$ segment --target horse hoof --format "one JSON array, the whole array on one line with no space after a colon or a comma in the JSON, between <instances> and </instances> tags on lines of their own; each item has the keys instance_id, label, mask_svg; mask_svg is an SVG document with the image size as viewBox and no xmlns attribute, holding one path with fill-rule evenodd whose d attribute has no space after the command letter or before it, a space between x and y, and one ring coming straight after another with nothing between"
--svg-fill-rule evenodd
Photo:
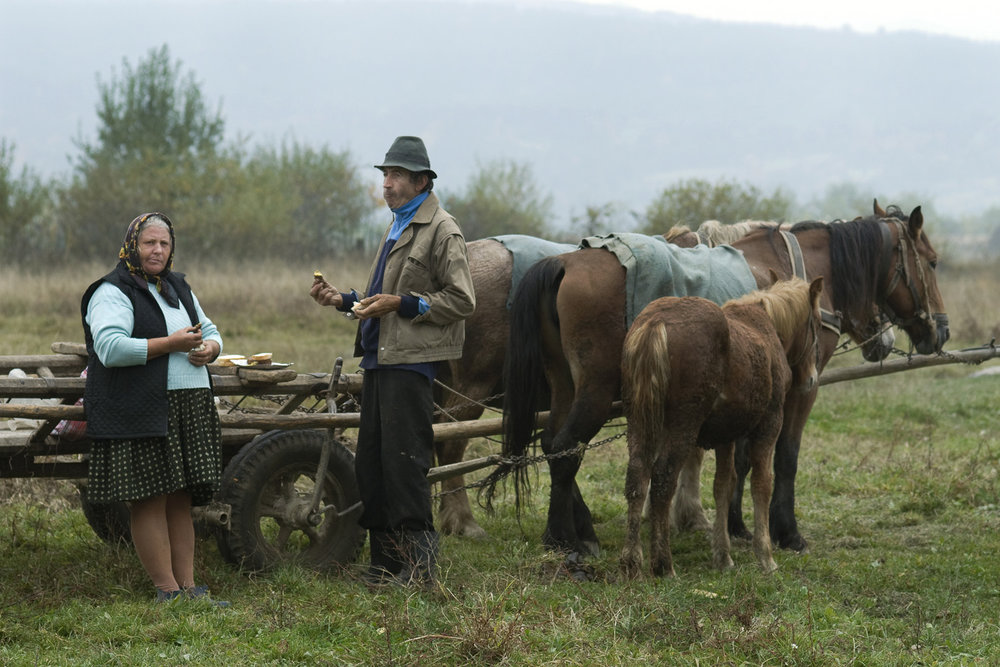
<instances>
[{"instance_id":1,"label":"horse hoof","mask_svg":"<svg viewBox=\"0 0 1000 667\"><path fill-rule=\"evenodd\" d=\"M772 539L780 548L794 551L800 554L805 554L809 552L807 541L799 534L795 534L784 538Z\"/></svg>"},{"instance_id":2,"label":"horse hoof","mask_svg":"<svg viewBox=\"0 0 1000 667\"><path fill-rule=\"evenodd\" d=\"M601 555L601 551L599 543L595 541L582 541L580 551L584 553L585 555L593 557L598 557Z\"/></svg>"},{"instance_id":3,"label":"horse hoof","mask_svg":"<svg viewBox=\"0 0 1000 667\"><path fill-rule=\"evenodd\" d=\"M465 525L453 534L461 537L478 540L485 539L488 535L486 531L476 523Z\"/></svg>"}]
</instances>

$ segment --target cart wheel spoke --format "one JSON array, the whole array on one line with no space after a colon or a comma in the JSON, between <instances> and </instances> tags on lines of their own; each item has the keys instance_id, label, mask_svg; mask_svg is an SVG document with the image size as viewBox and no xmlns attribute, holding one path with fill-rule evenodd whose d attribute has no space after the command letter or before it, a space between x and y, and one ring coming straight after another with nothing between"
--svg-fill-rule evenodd
<instances>
[{"instance_id":1,"label":"cart wheel spoke","mask_svg":"<svg viewBox=\"0 0 1000 667\"><path fill-rule=\"evenodd\" d=\"M280 550L284 551L287 547L289 538L292 533L292 529L289 525L282 524L278 531L278 532L274 541L274 545Z\"/></svg>"}]
</instances>

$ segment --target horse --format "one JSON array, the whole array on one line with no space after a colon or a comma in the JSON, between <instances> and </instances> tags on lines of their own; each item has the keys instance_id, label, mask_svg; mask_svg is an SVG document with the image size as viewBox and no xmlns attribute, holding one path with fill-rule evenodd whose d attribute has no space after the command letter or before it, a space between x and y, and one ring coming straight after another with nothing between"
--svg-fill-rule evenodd
<instances>
[{"instance_id":1,"label":"horse","mask_svg":"<svg viewBox=\"0 0 1000 667\"><path fill-rule=\"evenodd\" d=\"M475 311L465 322L466 334L461 357L441 365L435 386L436 422L471 420L479 419L488 407L500 407L498 398L502 390L503 369L509 329L508 299L514 282L514 263L522 261L529 265L541 252L554 254L575 248L576 244L559 244L522 236L522 244L514 245L512 236L474 240L467 243L467 252L477 303ZM438 518L439 529L446 534L477 538L486 534L473 515L463 476L453 476L441 482ZM732 232L716 227L694 233L687 227L678 226L663 235L671 243L693 246L699 242L713 244L724 235ZM469 439L450 439L435 442L436 457L438 465L449 465L463 461Z\"/></svg>"},{"instance_id":2,"label":"horse","mask_svg":"<svg viewBox=\"0 0 1000 667\"><path fill-rule=\"evenodd\" d=\"M574 479L582 460L576 444L589 442L609 418L621 384L621 351L626 331L626 270L613 254L601 249L585 248L538 261L521 282L513 300L505 372L503 453L507 458L522 456L533 437L538 398L546 388L550 396L550 417L541 437L541 448L547 456L551 482L548 515L542 542L551 549L584 555L600 553L590 512ZM784 235L779 227L760 228L731 244L743 253L759 289L770 285L769 268L783 278L795 274L797 264L811 277L825 277L821 308L834 317L821 335L820 370L829 361L843 332L859 343L866 339L874 313L882 313L906 332L919 353L939 352L949 335L948 322L934 273L938 257L926 234L919 205L908 216L895 206L883 211L875 200L874 215L845 222L806 222L794 224ZM783 426L775 447L773 492L770 508L770 534L774 544L802 552L808 547L798 528L794 512L794 484L802 431L817 394L815 389L805 394L790 393L785 403ZM514 462L495 468L484 491L489 506L497 483L513 472L516 490L529 490L527 476ZM736 497L730 508L729 530L735 535L748 535Z\"/></svg>"},{"instance_id":3,"label":"horse","mask_svg":"<svg viewBox=\"0 0 1000 667\"><path fill-rule=\"evenodd\" d=\"M651 302L641 312L625 335L621 366L624 411L628 422L628 463L624 493L628 504L626 538L621 554L621 568L628 576L637 576L642 564L642 550L639 536L643 504L649 491L651 570L655 576L674 576L669 537L669 518L679 470L692 451L700 447L717 452L714 491L717 509L712 542L713 562L718 569L733 567L726 518L736 479L734 456L736 438L745 437L753 475L751 481L755 524L753 550L764 572L776 570L769 533L768 508L771 492L771 466L775 443L781 429L784 400L789 391L810 391L818 382L821 276L810 283L795 277L720 305L701 297L662 297Z\"/></svg>"}]
</instances>

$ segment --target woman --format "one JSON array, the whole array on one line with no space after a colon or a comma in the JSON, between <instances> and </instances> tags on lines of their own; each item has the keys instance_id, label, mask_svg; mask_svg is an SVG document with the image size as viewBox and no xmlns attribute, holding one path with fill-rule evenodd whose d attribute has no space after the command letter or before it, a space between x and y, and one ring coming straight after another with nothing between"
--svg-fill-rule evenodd
<instances>
[{"instance_id":1,"label":"woman","mask_svg":"<svg viewBox=\"0 0 1000 667\"><path fill-rule=\"evenodd\" d=\"M218 486L221 473L221 428L206 366L222 352L222 340L216 327L205 315L183 274L173 272L174 234L169 218L160 213L149 213L133 219L126 232L116 268L86 289L81 306L86 343L89 357L84 402L87 420L87 435L93 439L89 467L88 498L93 503L128 502L132 535L138 558L157 590L157 602L181 598L209 598L206 587L195 585L193 569L195 536L190 507L208 503Z\"/></svg>"}]
</instances>

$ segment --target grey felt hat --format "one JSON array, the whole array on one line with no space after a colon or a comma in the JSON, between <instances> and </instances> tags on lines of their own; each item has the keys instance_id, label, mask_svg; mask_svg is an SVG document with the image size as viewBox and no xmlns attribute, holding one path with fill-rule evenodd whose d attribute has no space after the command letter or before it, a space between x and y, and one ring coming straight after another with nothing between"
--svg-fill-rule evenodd
<instances>
[{"instance_id":1,"label":"grey felt hat","mask_svg":"<svg viewBox=\"0 0 1000 667\"><path fill-rule=\"evenodd\" d=\"M390 167L399 167L415 173L428 172L431 179L436 179L437 175L431 168L427 152L423 142L419 137L411 136L399 136L395 140L386 154L383 164L374 166L379 169Z\"/></svg>"}]
</instances>

